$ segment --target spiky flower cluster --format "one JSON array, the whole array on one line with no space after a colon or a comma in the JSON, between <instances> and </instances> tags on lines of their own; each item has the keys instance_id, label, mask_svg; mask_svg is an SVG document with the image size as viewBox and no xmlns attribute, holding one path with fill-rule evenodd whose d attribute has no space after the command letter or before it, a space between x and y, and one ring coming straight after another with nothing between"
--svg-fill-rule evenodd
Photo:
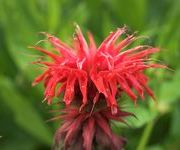
<instances>
[{"instance_id":1,"label":"spiky flower cluster","mask_svg":"<svg viewBox=\"0 0 180 150\"><path fill-rule=\"evenodd\" d=\"M43 47L34 46L35 49L50 57L53 61L40 61L36 62L45 66L44 72L34 80L33 85L35 85L42 81L44 81L45 92L44 93L45 100L48 104L52 104L53 98L58 97L62 94L63 96L63 101L66 105L66 107L58 118L62 118L63 122L62 126L56 131L55 138L56 143L61 143L61 149L75 149L79 150L81 149L90 150L99 145L100 149L108 148L110 149L117 150L121 149L125 142L123 139L112 133L110 126L110 120L115 120L124 122L122 118L132 114L127 112L123 112L118 105L117 100L122 94L124 92L136 103L138 95L144 100L144 94L145 92L153 98L154 98L154 94L148 86L148 77L144 74L144 70L157 67L162 69L164 66L157 64L150 63L148 56L159 51L159 49L143 45L138 46L125 50L131 43L137 39L134 35L129 35L123 40L119 41L118 39L121 35L126 33L126 28L118 28L115 32L111 32L107 38L97 47L90 32L88 35L89 42L87 43L79 27L77 25L75 36L73 40L73 45L69 46L61 41L61 40L49 34L44 33L47 37L47 41L52 44L57 53L53 53L42 48Z\"/></svg>"}]
</instances>

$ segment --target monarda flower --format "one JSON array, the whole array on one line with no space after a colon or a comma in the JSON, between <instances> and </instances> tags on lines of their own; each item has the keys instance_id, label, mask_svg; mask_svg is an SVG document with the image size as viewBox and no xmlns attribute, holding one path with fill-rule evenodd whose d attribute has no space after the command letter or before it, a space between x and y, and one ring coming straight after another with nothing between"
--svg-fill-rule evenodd
<instances>
[{"instance_id":1,"label":"monarda flower","mask_svg":"<svg viewBox=\"0 0 180 150\"><path fill-rule=\"evenodd\" d=\"M122 111L118 105L117 99L124 93L125 93L136 103L138 96L143 100L145 92L153 98L154 98L154 94L148 86L148 77L144 74L144 70L151 68L164 68L163 65L151 63L151 62L148 56L159 51L160 49L144 45L141 45L128 49L127 48L131 43L138 39L133 35L128 35L124 40L117 40L120 36L126 33L126 28L118 28L115 32L111 32L107 38L98 47L95 43L92 34L88 32L88 44L86 41L78 25L73 40L73 44L70 46L64 43L59 39L49 34L44 33L47 38L47 40L53 47L56 52L51 52L41 47L36 46L32 47L50 57L52 61L45 61L41 60L34 63L45 65L44 72L34 80L33 85L35 85L42 81L44 82L45 91L44 94L45 100L48 104L52 104L53 98L63 95L63 101L66 105L66 109L62 110L62 114L54 119L62 119L63 124L57 131L55 135L55 144L60 143L62 149L75 149L79 150L81 149L90 150L99 147L99 149L109 149L118 150L122 148L125 142L124 139L112 133L110 126L110 121L113 120L124 122L122 117L127 117L130 113Z\"/></svg>"}]
</instances>

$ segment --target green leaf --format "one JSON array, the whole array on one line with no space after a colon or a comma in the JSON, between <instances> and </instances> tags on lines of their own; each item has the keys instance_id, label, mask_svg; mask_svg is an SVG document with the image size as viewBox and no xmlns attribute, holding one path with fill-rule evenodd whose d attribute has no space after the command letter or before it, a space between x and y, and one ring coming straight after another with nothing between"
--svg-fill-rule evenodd
<instances>
[{"instance_id":1,"label":"green leaf","mask_svg":"<svg viewBox=\"0 0 180 150\"><path fill-rule=\"evenodd\" d=\"M178 88L180 84L180 70L176 70L174 75L172 76L172 80L170 81L163 82L160 89L159 94L160 92L159 96L158 101L160 101L160 103L165 103L169 104L174 102L179 99L177 98L180 97L180 95L179 88Z\"/></svg>"},{"instance_id":2,"label":"green leaf","mask_svg":"<svg viewBox=\"0 0 180 150\"><path fill-rule=\"evenodd\" d=\"M126 102L125 111L133 113L136 117L130 116L126 118L126 122L133 128L139 128L143 126L144 125L149 122L157 116L157 111L155 109L151 109L148 107L142 104L138 104L137 106L134 106L134 104L130 102ZM115 125L127 128L130 128L126 125L121 123L115 122Z\"/></svg>"},{"instance_id":3,"label":"green leaf","mask_svg":"<svg viewBox=\"0 0 180 150\"><path fill-rule=\"evenodd\" d=\"M156 111L152 111L148 108L144 106L136 106L138 107L131 108L129 111L133 113L137 118L137 119L132 117L128 119L128 122L132 127L139 128L146 124L148 122L155 118L157 114Z\"/></svg>"},{"instance_id":4,"label":"green leaf","mask_svg":"<svg viewBox=\"0 0 180 150\"><path fill-rule=\"evenodd\" d=\"M6 77L0 76L0 88L4 90L1 90L0 93L2 97L2 101L8 106L10 111L12 111L14 115L13 119L15 119L15 122L23 129L30 134L35 137L42 142L48 144L50 144L52 139L52 136L49 129L46 124L45 121L43 121L41 117L36 110L28 100L28 98L23 97L16 89L14 85L13 86L13 81L9 80Z\"/></svg>"}]
</instances>

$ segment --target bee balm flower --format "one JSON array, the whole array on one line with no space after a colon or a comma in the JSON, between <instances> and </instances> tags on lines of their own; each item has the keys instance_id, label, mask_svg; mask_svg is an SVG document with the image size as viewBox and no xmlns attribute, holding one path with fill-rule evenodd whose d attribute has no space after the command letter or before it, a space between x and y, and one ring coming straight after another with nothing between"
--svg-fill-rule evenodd
<instances>
[{"instance_id":1,"label":"bee balm flower","mask_svg":"<svg viewBox=\"0 0 180 150\"><path fill-rule=\"evenodd\" d=\"M51 58L51 61L39 61L35 62L45 66L44 72L34 80L33 85L35 85L44 80L45 91L44 94L45 100L48 104L52 104L53 98L58 97L61 93L63 96L63 101L67 107L63 110L61 115L52 119L63 119L62 126L57 131L55 137L55 144L62 142L60 145L65 149L81 149L90 150L100 145L100 149L106 148L116 150L121 149L125 142L123 138L119 137L112 133L110 126L110 121L113 120L124 122L122 118L133 114L121 111L117 103L117 98L121 96L122 92L126 93L136 104L138 95L143 100L145 92L153 98L154 98L154 94L148 86L148 78L144 73L145 70L149 68L163 68L166 66L150 63L148 56L160 50L149 46L141 45L128 49L127 48L131 43L137 39L134 35L128 35L124 40L118 40L119 37L126 32L126 28L118 28L115 32L111 32L107 38L97 48L92 35L88 33L89 42L87 43L79 27L77 25L72 47L64 43L59 39L49 34L43 33L47 36L47 40L57 52L53 53L41 47L36 46L32 47L43 53Z\"/></svg>"},{"instance_id":2,"label":"bee balm flower","mask_svg":"<svg viewBox=\"0 0 180 150\"><path fill-rule=\"evenodd\" d=\"M95 105L99 99L97 98L101 95L106 102L107 106L111 108L113 114L117 113L117 102L116 98L122 91L126 93L134 102L136 102L138 94L143 100L145 91L154 99L154 94L148 86L147 84L148 80L147 76L142 72L148 68L157 67L164 67L157 64L152 64L148 63L148 55L155 53L160 49L142 45L125 50L127 46L137 39L137 38L132 35L127 36L123 41L116 41L121 35L125 33L126 29L124 28L119 28L114 32L110 33L110 34L102 43L98 48L95 43L92 35L88 32L89 44L86 41L78 25L76 29L76 34L73 40L73 46L71 47L64 43L59 39L49 34L43 33L47 36L48 42L50 42L58 54L53 53L46 50L37 46L33 46L36 50L40 51L50 57L53 60L50 62L43 62L45 61L36 62L46 66L44 73L39 76L34 80L33 85L35 85L41 81L44 81L45 91L44 93L45 99L51 105L53 97L59 96L62 92L64 95L63 101L64 101L66 105L70 105L73 101L77 101L77 94L78 96L78 101L83 109L88 103L92 103ZM132 91L133 87L137 91L137 95Z\"/></svg>"}]
</instances>

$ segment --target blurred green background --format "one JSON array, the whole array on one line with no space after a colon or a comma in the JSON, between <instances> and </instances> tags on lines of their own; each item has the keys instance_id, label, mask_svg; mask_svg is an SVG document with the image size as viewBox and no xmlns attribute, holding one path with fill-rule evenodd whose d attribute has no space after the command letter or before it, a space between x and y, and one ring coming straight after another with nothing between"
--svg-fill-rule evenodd
<instances>
[{"instance_id":1,"label":"blurred green background","mask_svg":"<svg viewBox=\"0 0 180 150\"><path fill-rule=\"evenodd\" d=\"M40 72L38 67L29 63L36 59L39 54L27 48L29 45L33 45L38 41L44 38L36 33L43 31L51 33L59 37L64 41L70 43L74 29L73 23L76 22L82 27L83 32L90 30L94 35L97 42L100 43L108 34L111 31L126 24L131 31L138 31L138 35L145 35L148 37L145 42L148 44L162 48L160 53L153 56L156 59L160 60L176 71L161 70L150 70L147 72L151 77L150 85L156 94L158 103L156 104L149 98L143 103L139 102L138 107L134 108L133 103L125 101L124 104L129 111L135 113L138 119L128 118L127 120L131 127L124 126L118 123L112 123L114 131L124 136L129 140L125 149L130 150L180 150L180 62L180 0L85 0L60 0L0 0L0 150L46 150L50 149L52 142L53 134L58 126L58 122L53 122L47 123L46 120L53 116L48 111L54 108L41 103L43 96L42 85L32 88L31 83L35 76Z\"/></svg>"}]
</instances>

